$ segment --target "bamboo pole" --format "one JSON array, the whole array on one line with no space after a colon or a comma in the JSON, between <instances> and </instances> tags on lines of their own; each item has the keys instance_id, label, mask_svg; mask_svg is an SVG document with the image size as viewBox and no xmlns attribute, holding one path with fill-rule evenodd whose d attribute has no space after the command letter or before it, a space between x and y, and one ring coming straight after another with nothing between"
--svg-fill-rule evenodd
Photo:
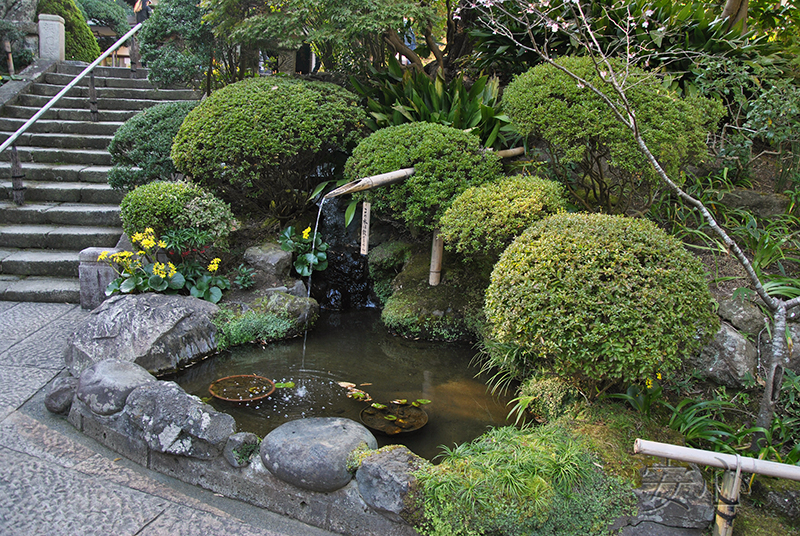
<instances>
[{"instance_id":1,"label":"bamboo pole","mask_svg":"<svg viewBox=\"0 0 800 536\"><path fill-rule=\"evenodd\" d=\"M414 174L415 168L405 168L395 171L358 179L350 182L333 190L324 196L325 199L330 199L342 195L370 189L380 186L396 183L404 180Z\"/></svg>"},{"instance_id":2,"label":"bamboo pole","mask_svg":"<svg viewBox=\"0 0 800 536\"><path fill-rule=\"evenodd\" d=\"M497 151L495 153L498 157L502 158L506 158L515 156L519 156L525 154L525 149L526 148L522 147L515 148Z\"/></svg>"},{"instance_id":3,"label":"bamboo pole","mask_svg":"<svg viewBox=\"0 0 800 536\"><path fill-rule=\"evenodd\" d=\"M733 532L733 523L736 513L736 506L738 505L739 493L741 485L741 466L735 471L726 471L724 475L722 485L719 492L719 503L717 507L715 523L712 532L712 536L731 536Z\"/></svg>"},{"instance_id":4,"label":"bamboo pole","mask_svg":"<svg viewBox=\"0 0 800 536\"><path fill-rule=\"evenodd\" d=\"M437 286L440 282L443 257L443 242L438 229L435 229L433 233L432 248L429 278L429 286Z\"/></svg>"},{"instance_id":5,"label":"bamboo pole","mask_svg":"<svg viewBox=\"0 0 800 536\"><path fill-rule=\"evenodd\" d=\"M695 449L645 440L636 438L634 445L634 452L647 455L672 459L688 463L694 463L700 465L705 465L730 471L737 469L737 455L732 455ZM753 473L778 478L784 478L800 482L800 466L784 464L747 457L738 457L742 472Z\"/></svg>"}]
</instances>

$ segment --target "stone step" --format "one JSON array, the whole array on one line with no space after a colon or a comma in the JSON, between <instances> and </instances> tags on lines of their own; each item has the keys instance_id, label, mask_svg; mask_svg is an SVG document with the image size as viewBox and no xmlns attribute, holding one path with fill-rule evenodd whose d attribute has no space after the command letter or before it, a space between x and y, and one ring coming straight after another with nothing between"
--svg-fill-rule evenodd
<instances>
[{"instance_id":1,"label":"stone step","mask_svg":"<svg viewBox=\"0 0 800 536\"><path fill-rule=\"evenodd\" d=\"M44 224L77 225L108 227L121 227L121 222L119 215L119 205L63 203L29 203L19 206L10 201L0 201L0 224Z\"/></svg>"},{"instance_id":2,"label":"stone step","mask_svg":"<svg viewBox=\"0 0 800 536\"><path fill-rule=\"evenodd\" d=\"M91 113L86 102L84 109L52 108L43 114L41 118L47 120L69 121L92 122ZM100 110L98 114L98 121L103 122L107 121L112 122L123 122L137 114L140 110ZM2 114L7 117L16 118L29 119L35 115L41 108L27 106L7 105L2 108Z\"/></svg>"},{"instance_id":3,"label":"stone step","mask_svg":"<svg viewBox=\"0 0 800 536\"><path fill-rule=\"evenodd\" d=\"M149 70L145 68L140 68L135 71L128 67L117 67L98 66L94 70L95 77L131 79L147 79ZM84 62L74 61L65 61L57 64L55 72L69 75L73 77L81 73L89 64Z\"/></svg>"},{"instance_id":4,"label":"stone step","mask_svg":"<svg viewBox=\"0 0 800 536\"><path fill-rule=\"evenodd\" d=\"M0 225L0 248L28 248L62 250L80 250L90 247L102 247L113 248L117 243L122 233L122 228L82 226L28 225Z\"/></svg>"},{"instance_id":5,"label":"stone step","mask_svg":"<svg viewBox=\"0 0 800 536\"><path fill-rule=\"evenodd\" d=\"M25 203L76 203L99 204L119 204L125 195L124 191L112 189L108 184L73 182L44 182L25 180L22 185L26 187L24 195ZM12 184L10 180L0 180L0 198L10 198L12 191Z\"/></svg>"},{"instance_id":6,"label":"stone step","mask_svg":"<svg viewBox=\"0 0 800 536\"><path fill-rule=\"evenodd\" d=\"M112 162L110 153L106 150L92 149L62 149L24 146L17 146L19 158L24 170L25 162L42 163L75 164L111 166ZM0 156L0 160L8 162L10 159L11 151L4 151Z\"/></svg>"},{"instance_id":7,"label":"stone step","mask_svg":"<svg viewBox=\"0 0 800 536\"><path fill-rule=\"evenodd\" d=\"M133 88L125 86L119 87L100 87L96 85L97 97L101 99L148 99L161 101L198 100L202 97L202 92L185 89L156 89L151 87ZM46 97L48 100L60 92L66 84L59 85L51 84L34 83L28 91L34 95ZM89 98L89 90L88 86L75 85L64 98Z\"/></svg>"},{"instance_id":8,"label":"stone step","mask_svg":"<svg viewBox=\"0 0 800 536\"><path fill-rule=\"evenodd\" d=\"M104 87L115 88L154 89L153 84L145 78L100 77L95 75L95 87L98 88ZM80 73L70 74L54 72L49 72L44 75L40 82L57 86L62 88L72 82L75 76ZM85 77L74 86L77 87L88 87L89 83L89 78Z\"/></svg>"},{"instance_id":9,"label":"stone step","mask_svg":"<svg viewBox=\"0 0 800 536\"><path fill-rule=\"evenodd\" d=\"M131 97L119 98L110 97L108 98L98 96L97 105L99 111L122 111L131 110L140 111L163 102L172 102L176 99L165 99L137 98L135 95ZM49 102L50 97L40 95L24 94L17 97L14 106L32 107L38 110L45 106ZM88 97L63 97L56 103L59 109L89 110L89 101Z\"/></svg>"},{"instance_id":10,"label":"stone step","mask_svg":"<svg viewBox=\"0 0 800 536\"><path fill-rule=\"evenodd\" d=\"M76 134L52 133L35 133L25 132L17 138L15 144L34 147L40 147L66 149L91 149L106 150L113 137L112 135ZM14 133L0 131L0 143L9 138Z\"/></svg>"},{"instance_id":11,"label":"stone step","mask_svg":"<svg viewBox=\"0 0 800 536\"><path fill-rule=\"evenodd\" d=\"M80 284L78 278L58 278L42 276L30 276L4 275L0 274L0 300L7 301L52 303L80 303Z\"/></svg>"},{"instance_id":12,"label":"stone step","mask_svg":"<svg viewBox=\"0 0 800 536\"><path fill-rule=\"evenodd\" d=\"M0 249L0 272L5 275L40 276L46 276L64 278L79 277L79 251L50 250L40 249Z\"/></svg>"},{"instance_id":13,"label":"stone step","mask_svg":"<svg viewBox=\"0 0 800 536\"><path fill-rule=\"evenodd\" d=\"M33 163L27 162L22 164L22 171L25 176L23 183L27 185L27 182L61 182L82 183L107 184L107 175L111 166L95 166L79 164L61 164ZM0 179L9 180L11 174L10 163L0 161Z\"/></svg>"},{"instance_id":14,"label":"stone step","mask_svg":"<svg viewBox=\"0 0 800 536\"><path fill-rule=\"evenodd\" d=\"M39 119L25 131L28 133L47 133L74 134L113 137L116 131L124 123L121 121L100 121L96 122L88 121L64 121ZM21 118L0 117L0 131L11 132L15 132L25 124L26 120Z\"/></svg>"}]
</instances>

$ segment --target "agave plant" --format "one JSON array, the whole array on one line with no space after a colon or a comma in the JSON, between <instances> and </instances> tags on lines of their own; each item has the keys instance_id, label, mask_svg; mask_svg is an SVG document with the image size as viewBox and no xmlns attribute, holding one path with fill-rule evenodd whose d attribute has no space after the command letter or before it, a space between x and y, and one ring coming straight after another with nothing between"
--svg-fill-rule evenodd
<instances>
[{"instance_id":1,"label":"agave plant","mask_svg":"<svg viewBox=\"0 0 800 536\"><path fill-rule=\"evenodd\" d=\"M367 121L367 126L374 131L385 127L411 122L428 122L437 123L472 132L479 137L485 147L504 148L517 139L508 117L501 112L499 80L495 77L480 76L468 90L462 77L457 77L447 84L440 70L432 79L424 72L403 68L393 56L389 61L387 71L380 72L373 70L373 77L378 85L370 86L351 78L355 90L366 98L371 117Z\"/></svg>"}]
</instances>

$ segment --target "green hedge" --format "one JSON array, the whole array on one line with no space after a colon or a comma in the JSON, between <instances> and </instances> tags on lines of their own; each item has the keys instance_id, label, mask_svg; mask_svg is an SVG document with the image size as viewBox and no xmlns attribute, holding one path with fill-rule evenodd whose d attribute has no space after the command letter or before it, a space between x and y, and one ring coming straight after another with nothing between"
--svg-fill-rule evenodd
<instances>
[{"instance_id":1,"label":"green hedge","mask_svg":"<svg viewBox=\"0 0 800 536\"><path fill-rule=\"evenodd\" d=\"M156 180L170 180L177 171L170 157L170 153L174 138L187 114L199 103L196 102L172 102L158 104L137 114L125 122L116 132L108 148L114 165L108 175L108 182L114 188L131 190L137 186Z\"/></svg>"},{"instance_id":2,"label":"green hedge","mask_svg":"<svg viewBox=\"0 0 800 536\"><path fill-rule=\"evenodd\" d=\"M566 210L567 206L563 186L556 182L529 175L516 175L499 181L467 189L457 197L445 212L440 223L441 235L447 248L462 254L487 254L498 256L520 234L532 223L557 212Z\"/></svg>"},{"instance_id":3,"label":"green hedge","mask_svg":"<svg viewBox=\"0 0 800 536\"><path fill-rule=\"evenodd\" d=\"M477 137L463 131L433 123L409 123L382 129L372 134L358 145L346 163L345 176L350 180L394 171L404 168L415 167L415 174L401 182L371 190L367 194L376 212L394 215L413 228L430 231L436 228L440 219L455 197L468 188L497 179L502 171L498 156L490 152L484 152Z\"/></svg>"},{"instance_id":4,"label":"green hedge","mask_svg":"<svg viewBox=\"0 0 800 536\"><path fill-rule=\"evenodd\" d=\"M74 0L40 0L37 6L37 14L49 14L61 16L65 22L65 56L67 60L76 60L90 63L99 57L101 53L99 46L84 17Z\"/></svg>"},{"instance_id":5,"label":"green hedge","mask_svg":"<svg viewBox=\"0 0 800 536\"><path fill-rule=\"evenodd\" d=\"M175 139L171 155L177 169L230 203L237 211L262 212L281 218L289 217L304 205L310 191L320 182L334 172L330 167L339 151L349 151L362 136L365 113L358 105L354 95L333 84L300 81L288 78L272 76L250 79L227 86L214 93L188 114Z\"/></svg>"},{"instance_id":6,"label":"green hedge","mask_svg":"<svg viewBox=\"0 0 800 536\"><path fill-rule=\"evenodd\" d=\"M124 231L130 236L147 228L153 228L156 236L161 237L165 231L191 228L198 231L209 231L213 233L213 242L215 246L225 248L226 240L236 223L229 206L198 186L184 182L170 182L156 181L138 187L126 195L121 202L121 217Z\"/></svg>"},{"instance_id":7,"label":"green hedge","mask_svg":"<svg viewBox=\"0 0 800 536\"><path fill-rule=\"evenodd\" d=\"M495 267L486 296L485 310L492 341L520 348L522 362L513 364L517 370L550 367L558 375L596 382L620 380L631 382L654 377L658 372L667 373L677 368L685 357L698 350L718 330L719 320L714 311L701 263L676 240L647 220L596 214L559 214L535 223L506 249Z\"/></svg>"}]
</instances>

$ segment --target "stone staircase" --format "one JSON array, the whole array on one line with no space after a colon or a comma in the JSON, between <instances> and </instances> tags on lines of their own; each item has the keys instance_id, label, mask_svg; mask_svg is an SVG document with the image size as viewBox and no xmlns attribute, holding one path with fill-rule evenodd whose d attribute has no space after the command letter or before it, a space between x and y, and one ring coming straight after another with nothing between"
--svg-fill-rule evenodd
<instances>
[{"instance_id":1,"label":"stone staircase","mask_svg":"<svg viewBox=\"0 0 800 536\"><path fill-rule=\"evenodd\" d=\"M106 177L112 161L107 147L115 132L125 121L141 110L162 102L199 99L201 93L183 89L155 89L146 78L146 71L138 70L134 79L131 69L99 67L94 70L99 112L97 122L92 122L88 99L88 77L75 87L18 139L16 143L24 174L25 204L17 207L11 200L10 149L0 154L0 291L0 300L80 303L80 289L78 277L79 251L88 247L114 248L122 232L118 205L124 193L109 188ZM0 110L0 142L4 141L85 68L84 64L61 62L50 72L43 73L26 90L7 102Z\"/></svg>"}]
</instances>

